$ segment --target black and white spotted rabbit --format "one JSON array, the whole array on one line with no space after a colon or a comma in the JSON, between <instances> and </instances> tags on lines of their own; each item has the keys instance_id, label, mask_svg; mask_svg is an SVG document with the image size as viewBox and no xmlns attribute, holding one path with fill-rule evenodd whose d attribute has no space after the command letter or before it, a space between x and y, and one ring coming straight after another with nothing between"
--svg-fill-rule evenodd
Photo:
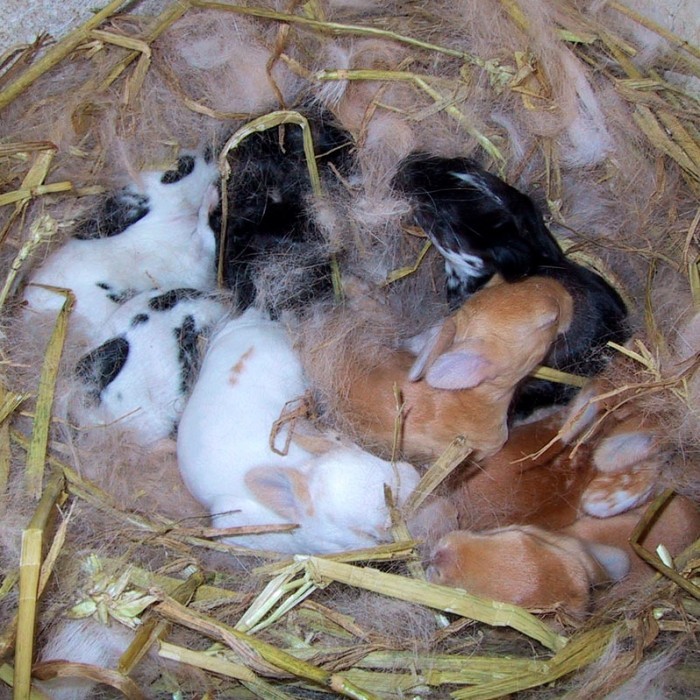
<instances>
[{"instance_id":1,"label":"black and white spotted rabbit","mask_svg":"<svg viewBox=\"0 0 700 700\"><path fill-rule=\"evenodd\" d=\"M75 389L71 394L68 412L72 424L82 428L114 425L129 432L135 443L147 446L174 435L178 420L198 372L200 355L200 340L226 315L227 307L212 295L194 289L177 288L172 290L140 293L122 305L111 316L102 328L102 341L79 359L75 369L76 378Z\"/></svg>"},{"instance_id":2,"label":"black and white spotted rabbit","mask_svg":"<svg viewBox=\"0 0 700 700\"><path fill-rule=\"evenodd\" d=\"M54 315L63 302L63 296L38 285L71 289L75 297L72 325L93 340L100 337L103 324L120 305L140 292L182 287L210 290L215 287L215 238L209 223L209 214L219 201L216 186L218 171L210 155L186 154L179 156L175 170L141 172L128 187L108 197L93 218L84 220L77 228L73 237L53 252L32 274L24 292L24 320L30 324L48 313Z\"/></svg>"}]
</instances>

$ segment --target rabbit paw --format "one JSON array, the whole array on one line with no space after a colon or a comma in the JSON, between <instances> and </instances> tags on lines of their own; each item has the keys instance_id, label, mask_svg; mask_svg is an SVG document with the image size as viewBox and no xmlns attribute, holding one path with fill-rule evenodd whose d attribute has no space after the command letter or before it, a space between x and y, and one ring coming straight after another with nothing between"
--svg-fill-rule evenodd
<instances>
[{"instance_id":1,"label":"rabbit paw","mask_svg":"<svg viewBox=\"0 0 700 700\"><path fill-rule=\"evenodd\" d=\"M587 487L581 498L581 504L585 513L600 518L607 518L625 512L646 502L656 492L658 483L658 470L653 466L647 465L621 472L602 474L595 477Z\"/></svg>"}]
</instances>

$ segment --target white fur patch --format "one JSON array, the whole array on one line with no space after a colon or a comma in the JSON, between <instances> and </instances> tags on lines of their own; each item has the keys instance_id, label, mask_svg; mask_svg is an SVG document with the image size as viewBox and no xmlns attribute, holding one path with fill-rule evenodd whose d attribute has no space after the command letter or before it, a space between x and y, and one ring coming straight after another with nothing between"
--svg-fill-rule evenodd
<instances>
[{"instance_id":1,"label":"white fur patch","mask_svg":"<svg viewBox=\"0 0 700 700\"><path fill-rule=\"evenodd\" d=\"M463 252L451 251L436 245L436 246L445 259L445 269L448 276L453 275L458 278L471 277L477 277L482 275L485 267L483 261L480 257Z\"/></svg>"},{"instance_id":2,"label":"white fur patch","mask_svg":"<svg viewBox=\"0 0 700 700\"><path fill-rule=\"evenodd\" d=\"M598 470L606 473L617 472L627 469L633 465L650 458L655 448L654 437L649 433L638 431L613 435L604 438L594 452L593 461Z\"/></svg>"},{"instance_id":3,"label":"white fur patch","mask_svg":"<svg viewBox=\"0 0 700 700\"><path fill-rule=\"evenodd\" d=\"M478 190L486 196L494 200L500 207L505 207L503 200L497 195L493 191L487 182L479 175L471 173L463 173L451 171L449 174Z\"/></svg>"},{"instance_id":4,"label":"white fur patch","mask_svg":"<svg viewBox=\"0 0 700 700\"><path fill-rule=\"evenodd\" d=\"M646 470L639 470L598 476L591 482L582 496L581 502L584 512L595 517L604 518L611 517L627 511L645 502L654 493L656 486L655 472L650 472Z\"/></svg>"},{"instance_id":5,"label":"white fur patch","mask_svg":"<svg viewBox=\"0 0 700 700\"><path fill-rule=\"evenodd\" d=\"M600 563L613 581L618 581L625 577L629 572L630 566L630 561L628 555L622 550L616 547L609 546L598 543L589 543L588 548L593 557Z\"/></svg>"}]
</instances>

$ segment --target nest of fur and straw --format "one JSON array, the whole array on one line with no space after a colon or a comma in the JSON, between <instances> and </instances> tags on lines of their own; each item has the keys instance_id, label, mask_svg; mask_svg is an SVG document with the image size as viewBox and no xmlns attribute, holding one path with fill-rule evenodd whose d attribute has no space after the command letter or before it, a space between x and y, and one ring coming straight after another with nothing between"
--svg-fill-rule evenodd
<instances>
[{"instance_id":1,"label":"nest of fur and straw","mask_svg":"<svg viewBox=\"0 0 700 700\"><path fill-rule=\"evenodd\" d=\"M596 266L627 295L640 340L611 379L621 400L634 395L663 421L676 453L666 486L697 497L700 435L696 344L683 355L680 328L700 306L698 243L700 176L699 102L686 87L700 79L700 51L617 3L583 14L575 2L390 3L380 12L314 3L227 5L189 0L163 5L158 15L116 14L123 3L113 2L59 43L43 37L2 57L0 83L0 223L4 284L0 298L5 317L0 438L0 484L3 524L0 686L29 690L35 649L67 612L134 629L134 640L116 668L98 673L99 680L132 698L210 692L210 696L284 698L330 694L359 698L414 696L488 698L531 691L569 697L628 696L635 682L648 691L661 668L671 691L697 688L698 572L700 542L667 567L656 553L639 550L659 572L644 589L611 602L585 622L558 619L555 626L517 608L480 601L463 593L426 585L412 545L398 525L395 544L334 557L268 558L218 542L202 517L186 520L149 508L149 493L158 489L172 456L101 448L99 453L65 444L51 418L70 308L68 301L38 358L29 338L17 338L11 321L16 290L28 268L52 245L69 235L71 223L87 203L118 183L123 172L171 159L178 149L199 145L256 116L315 98L333 109L346 91L365 92L366 111L350 117L368 192L387 192L389 172L407 146L448 154L472 154L512 183L534 192L574 255ZM388 230L370 198L354 216L355 265L372 260L372 275L390 277L396 299L422 293L427 308L440 308L439 266L415 233ZM555 64L557 43L563 43L596 82L617 152L597 162L561 144L573 135L562 127L575 100ZM199 52L209 32L222 26L247 35L257 50L217 63ZM367 125L388 115L406 127L389 129L380 147ZM37 676L85 674L85 669L45 664L34 669ZM244 67L265 88L254 94L233 79ZM658 43L652 60L639 61L641 31ZM156 672L141 659L147 651L164 659ZM415 320L414 304L405 301L407 319ZM333 225L344 217L321 212Z\"/></svg>"}]
</instances>

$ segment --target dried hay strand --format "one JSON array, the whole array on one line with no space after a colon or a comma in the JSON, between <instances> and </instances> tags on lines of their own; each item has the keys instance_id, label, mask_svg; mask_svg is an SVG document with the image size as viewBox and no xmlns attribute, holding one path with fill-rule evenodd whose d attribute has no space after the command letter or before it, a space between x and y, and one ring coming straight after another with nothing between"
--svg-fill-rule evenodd
<instances>
[{"instance_id":1,"label":"dried hay strand","mask_svg":"<svg viewBox=\"0 0 700 700\"><path fill-rule=\"evenodd\" d=\"M559 697L604 697L634 679L640 667L670 651L668 687L691 688L697 668L699 541L674 560L639 543L668 492L653 503L633 534L633 547L658 573L640 590L615 598L584 622L548 617L425 582L415 543L397 526L398 541L367 550L293 560L223 543L195 508L173 516L147 507L145 476L112 495L102 472L127 470L129 459L148 469L150 455L80 452L52 411L71 308L67 300L41 358L30 353L14 336L16 293L31 264L66 235L77 207L118 183L121 175L233 128L221 158L251 132L298 119L291 107L309 97L331 108L355 137L368 188L354 198L348 244L410 323L439 307L433 251L419 238L407 236L397 223L402 209L386 195L393 165L412 148L476 155L512 182L535 191L562 242L624 289L643 339L635 348L616 348L632 369L613 377L609 396L619 406L635 400L661 419L680 466L666 474L667 486L698 497L700 429L697 343L688 331L700 308L697 196L700 192L700 103L691 82L700 79L700 50L619 2L584 12L576 3L504 0L499 3L396 3L384 11L362 3L230 4L197 0L161 3L156 17L118 14L125 2L112 2L64 39L9 52L0 77L0 237L4 278L0 301L4 313L0 468L3 578L0 584L0 686L16 698L52 696L42 679L82 678L130 698L184 696L277 698L339 696L361 699L400 697L494 698L533 692ZM117 629L126 642L106 665L37 661L35 652L67 619L98 636ZM247 37L236 61L226 66L203 54L198 26L203 34L218 25ZM457 457L447 454L428 471L407 506L414 509L465 457L464 446L456 444ZM650 58L638 59L637 26L657 34L663 48ZM220 83L249 69L258 81L257 93L242 83Z\"/></svg>"}]
</instances>

